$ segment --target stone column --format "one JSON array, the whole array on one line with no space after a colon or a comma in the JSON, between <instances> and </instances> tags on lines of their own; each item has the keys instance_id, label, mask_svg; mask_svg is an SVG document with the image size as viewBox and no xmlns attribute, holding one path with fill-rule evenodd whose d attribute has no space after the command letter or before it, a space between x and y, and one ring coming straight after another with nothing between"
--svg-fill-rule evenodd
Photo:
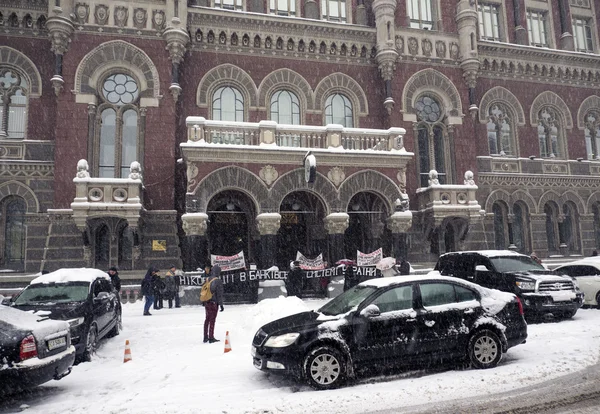
<instances>
[{"instance_id":1,"label":"stone column","mask_svg":"<svg viewBox=\"0 0 600 414\"><path fill-rule=\"evenodd\" d=\"M176 103L182 91L182 89L179 83L179 76L180 66L183 61L186 52L186 48L190 41L190 38L187 31L182 28L186 26L182 24L180 17L173 17L170 24L163 33L163 37L167 44L166 48L169 52L169 58L172 62L171 85L169 89Z\"/></svg>"},{"instance_id":2,"label":"stone column","mask_svg":"<svg viewBox=\"0 0 600 414\"><path fill-rule=\"evenodd\" d=\"M261 255L259 267L265 269L275 265L276 263L277 241L277 233L280 227L281 217L280 213L262 213L257 216L256 219L258 230L260 235L261 247Z\"/></svg>"},{"instance_id":3,"label":"stone column","mask_svg":"<svg viewBox=\"0 0 600 414\"><path fill-rule=\"evenodd\" d=\"M569 5L567 0L559 0L559 10L561 26L561 33L559 49L563 50L574 51L575 49L573 33L572 18Z\"/></svg>"},{"instance_id":4,"label":"stone column","mask_svg":"<svg viewBox=\"0 0 600 414\"><path fill-rule=\"evenodd\" d=\"M391 86L396 66L396 61L398 57L398 53L395 46L395 20L396 0L374 0L372 7L376 22L377 34L377 53L376 57L379 71L384 82L385 92L386 97L383 104L390 115L395 103L392 94Z\"/></svg>"},{"instance_id":5,"label":"stone column","mask_svg":"<svg viewBox=\"0 0 600 414\"><path fill-rule=\"evenodd\" d=\"M400 205L397 199L396 206L396 210L387 220L387 225L392 233L392 256L397 259L398 264L402 258L408 259L407 231L412 227L412 212L406 208L408 208L408 203Z\"/></svg>"},{"instance_id":6,"label":"stone column","mask_svg":"<svg viewBox=\"0 0 600 414\"><path fill-rule=\"evenodd\" d=\"M205 213L186 213L182 215L182 226L186 236L186 244L187 249L183 266L185 271L192 271L198 268L204 269L209 262L208 257L208 245L206 233L208 225L208 215Z\"/></svg>"},{"instance_id":7,"label":"stone column","mask_svg":"<svg viewBox=\"0 0 600 414\"><path fill-rule=\"evenodd\" d=\"M340 259L344 258L344 233L349 225L349 215L346 213L333 213L324 218L324 222L325 228L328 234L328 260L330 265L334 264Z\"/></svg>"},{"instance_id":8,"label":"stone column","mask_svg":"<svg viewBox=\"0 0 600 414\"><path fill-rule=\"evenodd\" d=\"M517 250L517 246L514 243L514 235L513 228L514 218L514 214L508 214L507 220L508 236L508 243L509 241L508 249L511 250Z\"/></svg>"},{"instance_id":9,"label":"stone column","mask_svg":"<svg viewBox=\"0 0 600 414\"><path fill-rule=\"evenodd\" d=\"M525 0L513 0L514 19L515 33L515 43L523 45L528 45L529 43L528 38L526 16Z\"/></svg>"},{"instance_id":10,"label":"stone column","mask_svg":"<svg viewBox=\"0 0 600 414\"><path fill-rule=\"evenodd\" d=\"M55 56L55 63L54 74L51 80L56 96L58 96L63 87L64 81L62 76L63 62L63 56L68 50L72 35L75 29L73 24L68 16L71 9L70 3L66 3L63 8L58 5L51 7L51 14L46 23L46 27L51 41L51 50Z\"/></svg>"}]
</instances>

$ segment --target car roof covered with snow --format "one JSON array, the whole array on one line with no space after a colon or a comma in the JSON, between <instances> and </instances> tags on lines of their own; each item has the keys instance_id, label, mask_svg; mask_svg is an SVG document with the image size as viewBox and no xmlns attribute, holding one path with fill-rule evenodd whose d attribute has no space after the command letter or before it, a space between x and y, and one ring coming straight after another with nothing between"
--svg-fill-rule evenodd
<instances>
[{"instance_id":1,"label":"car roof covered with snow","mask_svg":"<svg viewBox=\"0 0 600 414\"><path fill-rule=\"evenodd\" d=\"M24 311L4 305L0 305L0 327L7 329L5 325L9 325L15 328L33 333L36 337L43 338L50 334L57 332L69 331L69 326L68 322L55 320L28 312Z\"/></svg>"},{"instance_id":2,"label":"car roof covered with snow","mask_svg":"<svg viewBox=\"0 0 600 414\"><path fill-rule=\"evenodd\" d=\"M110 280L110 276L105 272L98 269L88 268L64 268L40 276L34 279L30 283L30 285L39 284L59 283L78 282L86 282L90 283L99 278Z\"/></svg>"},{"instance_id":3,"label":"car roof covered with snow","mask_svg":"<svg viewBox=\"0 0 600 414\"><path fill-rule=\"evenodd\" d=\"M464 251L447 253L441 256L449 255L464 254L477 254L491 258L495 257L518 256L527 256L520 253L514 251L508 250L477 250L473 251Z\"/></svg>"}]
</instances>

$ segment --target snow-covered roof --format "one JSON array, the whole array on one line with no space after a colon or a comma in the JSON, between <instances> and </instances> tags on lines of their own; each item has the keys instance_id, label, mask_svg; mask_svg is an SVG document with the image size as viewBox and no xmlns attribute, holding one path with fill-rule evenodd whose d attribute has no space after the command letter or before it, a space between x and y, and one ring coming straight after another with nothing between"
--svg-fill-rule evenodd
<instances>
[{"instance_id":1,"label":"snow-covered roof","mask_svg":"<svg viewBox=\"0 0 600 414\"><path fill-rule=\"evenodd\" d=\"M36 338L42 339L53 333L65 331L65 335L69 328L69 324L65 321L60 321L48 319L41 316L14 308L2 305L0 305L0 320L9 324L19 329L30 331L33 333Z\"/></svg>"},{"instance_id":2,"label":"snow-covered roof","mask_svg":"<svg viewBox=\"0 0 600 414\"><path fill-rule=\"evenodd\" d=\"M476 253L488 257L513 256L526 256L522 254L514 251L508 250L478 250L474 251L466 251L447 253L445 254L464 254L471 253L469 254Z\"/></svg>"},{"instance_id":3,"label":"snow-covered roof","mask_svg":"<svg viewBox=\"0 0 600 414\"><path fill-rule=\"evenodd\" d=\"M39 276L31 281L30 284L64 283L69 282L86 282L90 283L99 278L110 280L110 278L107 273L98 269L88 268L63 268L47 274Z\"/></svg>"}]
</instances>

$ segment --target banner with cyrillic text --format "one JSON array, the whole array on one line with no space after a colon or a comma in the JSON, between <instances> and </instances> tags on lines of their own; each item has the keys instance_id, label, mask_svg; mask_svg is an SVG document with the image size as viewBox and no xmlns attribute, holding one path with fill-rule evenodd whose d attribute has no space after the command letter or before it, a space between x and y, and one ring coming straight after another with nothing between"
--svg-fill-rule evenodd
<instances>
[{"instance_id":1,"label":"banner with cyrillic text","mask_svg":"<svg viewBox=\"0 0 600 414\"><path fill-rule=\"evenodd\" d=\"M357 266L375 266L383 258L382 249L381 247L375 251L370 253L363 253L357 250Z\"/></svg>"},{"instance_id":2,"label":"banner with cyrillic text","mask_svg":"<svg viewBox=\"0 0 600 414\"><path fill-rule=\"evenodd\" d=\"M320 270L325 268L325 264L323 260L323 256L321 252L315 259L310 259L301 254L298 250L297 252L296 260L300 262L300 268L303 270Z\"/></svg>"},{"instance_id":3,"label":"banner with cyrillic text","mask_svg":"<svg viewBox=\"0 0 600 414\"><path fill-rule=\"evenodd\" d=\"M219 265L222 271L228 271L246 268L244 256L244 252L240 251L238 254L231 256L227 256L211 255L211 266Z\"/></svg>"}]
</instances>

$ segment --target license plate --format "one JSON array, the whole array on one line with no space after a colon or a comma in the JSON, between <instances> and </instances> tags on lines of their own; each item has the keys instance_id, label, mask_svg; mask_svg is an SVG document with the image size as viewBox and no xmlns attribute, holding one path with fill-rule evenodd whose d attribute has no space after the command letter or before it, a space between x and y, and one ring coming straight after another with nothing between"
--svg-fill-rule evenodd
<instances>
[{"instance_id":1,"label":"license plate","mask_svg":"<svg viewBox=\"0 0 600 414\"><path fill-rule=\"evenodd\" d=\"M251 353L252 357L256 357L256 347L252 346L251 349Z\"/></svg>"},{"instance_id":2,"label":"license plate","mask_svg":"<svg viewBox=\"0 0 600 414\"><path fill-rule=\"evenodd\" d=\"M62 347L66 345L66 337L60 337L48 341L48 350L54 350L54 349Z\"/></svg>"}]
</instances>

